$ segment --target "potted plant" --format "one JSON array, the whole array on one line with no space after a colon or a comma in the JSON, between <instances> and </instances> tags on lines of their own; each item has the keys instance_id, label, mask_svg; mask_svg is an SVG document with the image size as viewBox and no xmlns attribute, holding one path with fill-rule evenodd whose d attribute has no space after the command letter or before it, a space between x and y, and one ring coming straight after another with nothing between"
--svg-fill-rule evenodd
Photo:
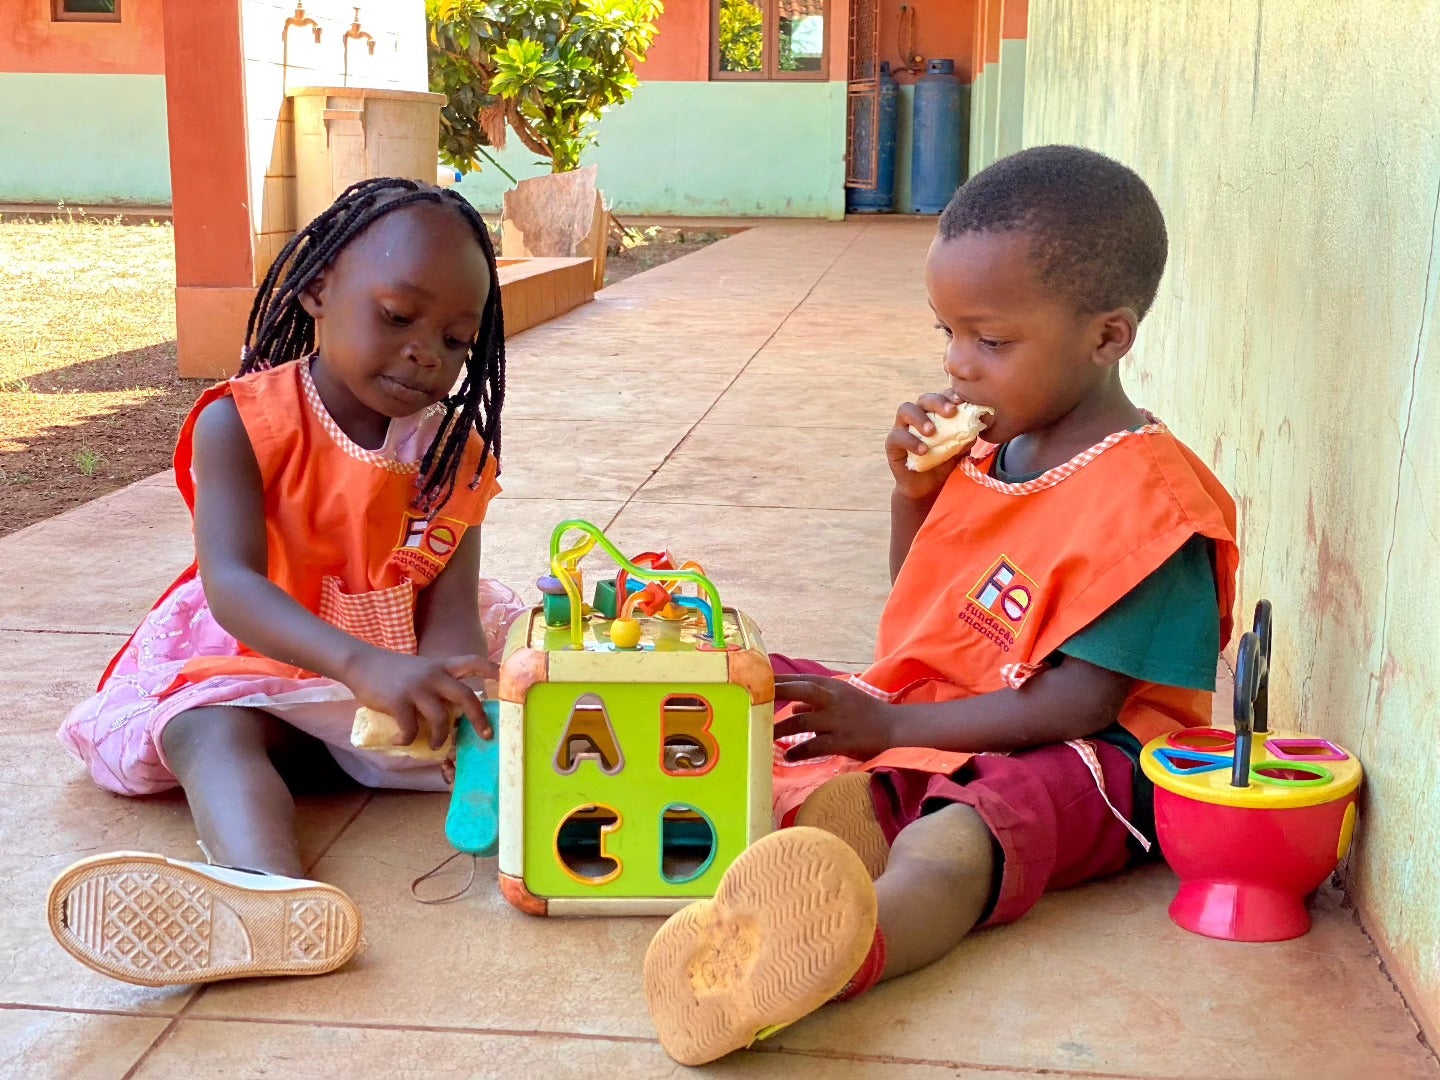
<instances>
[{"instance_id":1,"label":"potted plant","mask_svg":"<svg viewBox=\"0 0 1440 1080\"><path fill-rule=\"evenodd\" d=\"M432 89L450 99L441 116L441 160L463 173L477 168L487 146L503 150L509 129L528 148L549 162L552 176L525 181L506 200L506 218L519 226L504 232L535 239L543 232L556 233L555 221L568 218L586 239L599 234L599 255L604 249L605 227L598 221L580 221L575 206L595 217L590 208L598 203L593 169L576 176L584 151L595 142L595 125L605 110L628 101L638 83L634 70L655 38L661 0L426 0ZM572 250L535 250L527 240L527 255L575 254L583 240Z\"/></svg>"}]
</instances>

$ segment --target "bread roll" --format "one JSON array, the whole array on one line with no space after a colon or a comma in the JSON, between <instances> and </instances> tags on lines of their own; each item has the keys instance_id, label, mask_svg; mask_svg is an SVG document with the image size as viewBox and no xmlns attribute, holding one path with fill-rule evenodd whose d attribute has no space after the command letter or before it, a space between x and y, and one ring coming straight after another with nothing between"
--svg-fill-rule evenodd
<instances>
[{"instance_id":1,"label":"bread roll","mask_svg":"<svg viewBox=\"0 0 1440 1080\"><path fill-rule=\"evenodd\" d=\"M430 748L426 725L421 723L415 739L408 745L394 745L394 740L400 733L398 722L390 715L362 706L356 711L351 734L351 744L357 748L389 756L406 757L422 761L444 762L454 755L455 743L455 724L459 714L452 715L450 734L439 750ZM492 680L486 680L480 696L492 699L497 696L497 684Z\"/></svg>"},{"instance_id":2,"label":"bread roll","mask_svg":"<svg viewBox=\"0 0 1440 1080\"><path fill-rule=\"evenodd\" d=\"M907 454L907 468L920 473L932 469L956 456L970 447L984 428L986 419L994 416L994 409L961 402L955 416L949 417L932 413L927 414L935 428L935 435L926 435L911 426L910 431L930 448L924 455Z\"/></svg>"},{"instance_id":3,"label":"bread roll","mask_svg":"<svg viewBox=\"0 0 1440 1080\"><path fill-rule=\"evenodd\" d=\"M351 734L351 743L356 748L388 756L407 757L423 761L443 762L452 755L454 748L454 731L453 720L450 735L439 750L430 748L427 725L421 723L415 739L409 745L395 745L394 741L400 732L397 721L390 715L362 706L356 712Z\"/></svg>"}]
</instances>

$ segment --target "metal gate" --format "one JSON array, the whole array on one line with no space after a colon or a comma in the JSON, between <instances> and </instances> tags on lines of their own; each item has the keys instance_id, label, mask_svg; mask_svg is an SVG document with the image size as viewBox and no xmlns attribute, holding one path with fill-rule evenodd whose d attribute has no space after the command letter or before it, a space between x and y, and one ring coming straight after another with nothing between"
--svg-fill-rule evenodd
<instances>
[{"instance_id":1,"label":"metal gate","mask_svg":"<svg viewBox=\"0 0 1440 1080\"><path fill-rule=\"evenodd\" d=\"M850 14L848 72L846 160L846 187L873 190L878 182L879 126L879 65L880 59L879 0L852 0Z\"/></svg>"}]
</instances>

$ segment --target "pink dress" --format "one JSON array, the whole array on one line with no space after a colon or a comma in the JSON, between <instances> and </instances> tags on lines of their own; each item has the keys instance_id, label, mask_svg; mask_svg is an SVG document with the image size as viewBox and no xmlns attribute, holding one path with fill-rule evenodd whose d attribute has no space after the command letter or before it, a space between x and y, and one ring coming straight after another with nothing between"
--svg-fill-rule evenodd
<instances>
[{"instance_id":1,"label":"pink dress","mask_svg":"<svg viewBox=\"0 0 1440 1080\"><path fill-rule=\"evenodd\" d=\"M366 786L434 790L446 789L438 765L357 750L348 742L357 704L346 686L321 676L296 677L262 674L220 674L187 683L181 676L188 663L200 657L238 657L245 650L212 616L198 574L168 592L146 617L105 678L95 695L73 709L60 726L59 740L84 762L96 783L119 794L142 795L172 789L178 782L165 761L160 736L166 724L180 713L209 705L258 707L325 742L342 769ZM396 463L414 467L432 438L439 419L437 410L392 422L384 444L378 451L365 450L349 440L324 410L305 367L301 380L306 403L324 436L350 456L394 472ZM493 659L498 662L510 624L528 608L508 586L482 576L478 584L481 618Z\"/></svg>"}]
</instances>

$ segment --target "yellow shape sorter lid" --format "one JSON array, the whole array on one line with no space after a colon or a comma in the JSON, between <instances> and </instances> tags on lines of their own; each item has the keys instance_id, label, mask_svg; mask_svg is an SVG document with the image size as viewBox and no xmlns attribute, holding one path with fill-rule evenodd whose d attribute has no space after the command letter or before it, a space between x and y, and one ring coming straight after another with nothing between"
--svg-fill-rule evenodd
<instances>
[{"instance_id":1,"label":"yellow shape sorter lid","mask_svg":"<svg viewBox=\"0 0 1440 1080\"><path fill-rule=\"evenodd\" d=\"M523 649L546 656L547 681L572 683L591 682L687 682L724 683L734 681L735 661L762 659L767 670L769 663L758 628L748 616L733 608L721 609L727 645L722 651L711 647L702 623L691 621L675 622L657 618L640 617L641 639L636 648L622 649L612 644L609 632L611 621L594 615L586 619L582 650L573 650L570 626L549 627L538 607L513 626L506 649L507 660Z\"/></svg>"},{"instance_id":2,"label":"yellow shape sorter lid","mask_svg":"<svg viewBox=\"0 0 1440 1080\"><path fill-rule=\"evenodd\" d=\"M1225 728L1192 728L1165 734L1149 742L1142 751L1141 768L1156 787L1206 803L1256 809L1284 809L1319 805L1347 796L1360 785L1364 771L1354 755L1330 740L1300 732L1274 731L1252 736L1249 786L1233 787L1235 732Z\"/></svg>"}]
</instances>

